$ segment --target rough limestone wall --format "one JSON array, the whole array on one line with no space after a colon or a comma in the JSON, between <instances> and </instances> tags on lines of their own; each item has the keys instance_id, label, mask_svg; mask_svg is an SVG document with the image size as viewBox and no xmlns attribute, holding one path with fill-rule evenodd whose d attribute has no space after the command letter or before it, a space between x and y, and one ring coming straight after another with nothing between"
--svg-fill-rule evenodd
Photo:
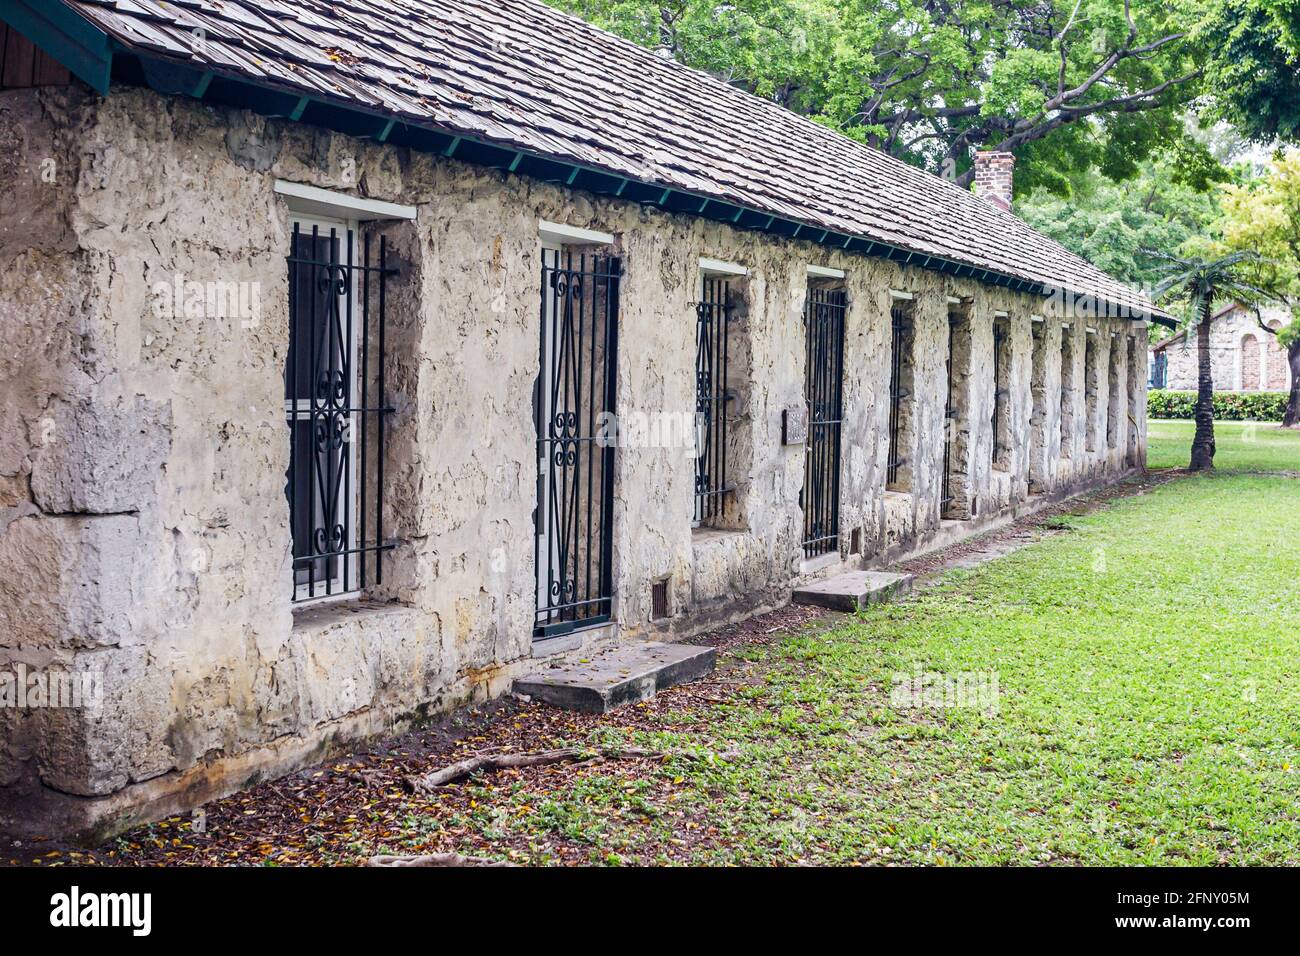
<instances>
[{"instance_id":1,"label":"rough limestone wall","mask_svg":"<svg viewBox=\"0 0 1300 956\"><path fill-rule=\"evenodd\" d=\"M973 327L971 303L958 302L950 306L951 321L955 324L952 338L953 419L950 429L950 440L952 444L952 500L947 517L957 520L967 520L971 518L972 493L971 482L974 448L977 436L977 427L971 415L973 397L977 387L972 371L973 365L972 345Z\"/></svg>"},{"instance_id":2,"label":"rough limestone wall","mask_svg":"<svg viewBox=\"0 0 1300 956\"><path fill-rule=\"evenodd\" d=\"M890 330L888 291L890 284L901 281L893 264L857 259L847 263L837 260L836 265L847 270L845 285L848 295L845 334L844 396L842 446L841 517L842 543L851 540L852 529L860 529L865 554L881 549L884 518L882 500L885 478L880 412L888 408Z\"/></svg>"},{"instance_id":3,"label":"rough limestone wall","mask_svg":"<svg viewBox=\"0 0 1300 956\"><path fill-rule=\"evenodd\" d=\"M1059 434L1059 454L1056 461L1057 486L1067 485L1074 477L1077 459L1082 453L1081 437L1085 413L1083 401L1083 341L1080 322L1066 320L1058 316L1049 316L1047 320L1060 325L1061 348L1056 358L1056 364L1061 376L1061 397L1057 405L1061 419Z\"/></svg>"},{"instance_id":4,"label":"rough limestone wall","mask_svg":"<svg viewBox=\"0 0 1300 956\"><path fill-rule=\"evenodd\" d=\"M1032 409L1029 452L1030 493L1040 493L1050 484L1047 473L1050 441L1047 429L1050 413L1047 366L1048 346L1047 331L1042 321L1031 323L1032 342L1031 363L1031 391Z\"/></svg>"},{"instance_id":5,"label":"rough limestone wall","mask_svg":"<svg viewBox=\"0 0 1300 956\"><path fill-rule=\"evenodd\" d=\"M1288 357L1288 350L1278 341L1277 335L1262 334L1266 349L1262 358L1264 387L1269 390L1290 392L1292 378L1292 373ZM1287 307L1263 308L1261 317L1268 328L1277 331L1292 322L1292 313Z\"/></svg>"},{"instance_id":6,"label":"rough limestone wall","mask_svg":"<svg viewBox=\"0 0 1300 956\"><path fill-rule=\"evenodd\" d=\"M99 103L71 92L5 94L7 138L25 126L27 161L45 154L57 168L66 240L47 253L45 293L70 307L52 312L24 299L22 272L4 293L6 329L37 327L56 340L77 335L81 356L40 356L59 372L89 371L81 382L36 380L33 399L19 402L25 431L52 420L47 439L2 468L30 475L29 516L7 526L0 541L0 567L5 568L6 649L19 656L48 646L69 669L103 672L104 713L51 709L37 715L38 732L6 739L9 768L1 816L28 799L51 798L54 812L79 813L75 797L101 796L198 762L207 752L289 732L300 703L277 694L277 668L291 665L280 652L289 617L270 597L287 582L282 550L288 535L266 506L283 498L283 463L270 439L284 428L276 317L283 314L285 282L274 256L281 227L254 178L236 175L210 190L226 173L221 133L193 117L177 117L164 107L126 120L122 97ZM152 307L150 288L179 274L261 283L266 323L198 322ZM5 235L4 257L31 256L23 236ZM19 196L40 195L30 180ZM76 128L69 139L51 131Z\"/></svg>"},{"instance_id":7,"label":"rough limestone wall","mask_svg":"<svg viewBox=\"0 0 1300 956\"><path fill-rule=\"evenodd\" d=\"M1131 330L1136 358L1130 372L1133 378L1133 411L1136 424L1130 442L1129 464L1135 468L1145 469L1147 465L1148 413L1148 394L1150 351L1150 345L1148 328L1145 322L1134 324Z\"/></svg>"},{"instance_id":8,"label":"rough limestone wall","mask_svg":"<svg viewBox=\"0 0 1300 956\"><path fill-rule=\"evenodd\" d=\"M46 830L109 827L118 814L158 814L321 756L329 747L388 729L418 708L439 708L508 688L507 665L529 654L533 594L520 572L531 568L534 447L530 407L536 348L537 203L457 166L450 176L428 159L333 135L132 91L99 100L79 94L5 93L1 126L15 174L30 177L51 156L59 173L51 191L26 187L4 223L2 307L6 336L26 336L5 375L4 518L0 540L5 661L103 672L104 713L69 710L5 711L0 769L0 824ZM390 399L395 405L388 461L389 530L402 539L379 597L400 597L402 605L291 612L282 372L287 342L288 210L272 189L276 177L422 205L419 223L385 227L404 272L391 283ZM243 282L260 290L257 320L187 316L159 308L153 286L188 280ZM553 214L572 205L550 196Z\"/></svg>"},{"instance_id":9,"label":"rough limestone wall","mask_svg":"<svg viewBox=\"0 0 1300 956\"><path fill-rule=\"evenodd\" d=\"M5 347L0 355L0 595L0 662L8 671L20 664L36 669L71 668L75 660L104 659L113 654L112 635L129 621L133 602L146 582L133 580L129 562L143 497L130 492L153 475L144 460L136 477L120 468L104 475L104 493L96 494L79 481L74 456L93 454L131 437L135 402L90 404L105 370L104 335L90 315L102 305L104 290L96 283L91 262L71 259L77 243L69 213L80 161L76 146L88 122L73 96L50 97L47 104L25 91L0 93L0 178L6 185L6 202L0 206L0 322ZM0 707L0 787L14 789L37 763L51 776L64 775L63 766L83 757L74 743L75 721L55 710ZM166 409L145 408L141 414L166 414ZM43 488L38 494L32 486L34 472Z\"/></svg>"},{"instance_id":10,"label":"rough limestone wall","mask_svg":"<svg viewBox=\"0 0 1300 956\"><path fill-rule=\"evenodd\" d=\"M1061 383L1062 379L1062 327L1061 322L1039 315L1030 325L1033 336L1031 441L1030 448L1030 492L1035 493L1048 493L1056 487L1058 476L1056 464L1061 455L1062 433Z\"/></svg>"},{"instance_id":11,"label":"rough limestone wall","mask_svg":"<svg viewBox=\"0 0 1300 956\"><path fill-rule=\"evenodd\" d=\"M941 283L934 283L914 300L913 318L915 367L913 380L914 394L913 421L916 441L912 451L913 462L912 487L913 508L911 524L913 536L937 529L940 521L939 507L945 436L944 416L947 397L946 359L948 331L947 324L948 303L945 289Z\"/></svg>"},{"instance_id":12,"label":"rough limestone wall","mask_svg":"<svg viewBox=\"0 0 1300 956\"><path fill-rule=\"evenodd\" d=\"M803 312L810 262L847 271L841 557L860 527L865 559L908 546L938 528L948 296L968 302L972 361L966 384L967 485L982 517L1025 498L1030 416L1029 315L1042 305L1034 297L623 203L343 136L132 90L101 99L78 93L18 91L0 96L0 136L7 175L31 185L0 213L0 321L5 332L0 473L0 651L5 660L103 671L106 707L98 716L72 711L0 712L0 828L88 829L164 814L302 764L413 715L504 692L532 651L535 454L532 395L538 364L539 218L610 232L622 257L618 414L688 414L694 409L695 301L701 255L744 264L751 383L742 415L753 456L740 480L745 529L707 534L691 531L694 461L687 446L620 448L615 479L615 616L623 635L696 631L707 621L783 602L799 573L804 447L781 444L781 411L803 402ZM390 281L389 396L394 412L386 455L386 533L398 539L375 603L293 611L284 475L288 460L281 376L287 348L289 210L273 188L277 178L418 206L417 221L364 227L388 238L401 275ZM910 494L885 495L891 288L911 292L917 332L914 475ZM177 279L244 282L261 290L257 321L207 320L159 309L154 289ZM990 474L991 322L998 309L1012 316L1013 467L998 478ZM672 580L671 620L650 622L650 583ZM41 181L45 160L54 160L54 181Z\"/></svg>"}]
</instances>

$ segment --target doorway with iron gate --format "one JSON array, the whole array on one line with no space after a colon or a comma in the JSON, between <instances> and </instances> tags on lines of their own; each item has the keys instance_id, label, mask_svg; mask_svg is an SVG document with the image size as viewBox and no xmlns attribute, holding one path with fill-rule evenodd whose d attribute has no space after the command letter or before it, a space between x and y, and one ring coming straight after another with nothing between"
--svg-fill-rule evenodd
<instances>
[{"instance_id":1,"label":"doorway with iron gate","mask_svg":"<svg viewBox=\"0 0 1300 956\"><path fill-rule=\"evenodd\" d=\"M839 552L840 511L841 438L843 413L844 330L847 297L845 290L821 288L815 285L809 288L805 312L806 361L805 395L808 417L808 429L805 450L805 476L801 499L804 514L803 553L806 559Z\"/></svg>"},{"instance_id":2,"label":"doorway with iron gate","mask_svg":"<svg viewBox=\"0 0 1300 956\"><path fill-rule=\"evenodd\" d=\"M535 552L537 606L534 627L534 641L609 622L612 615L612 523L617 432L613 417L616 400L617 337L620 258L588 250L544 243L542 250L540 364L534 399L537 446L537 494Z\"/></svg>"}]
</instances>

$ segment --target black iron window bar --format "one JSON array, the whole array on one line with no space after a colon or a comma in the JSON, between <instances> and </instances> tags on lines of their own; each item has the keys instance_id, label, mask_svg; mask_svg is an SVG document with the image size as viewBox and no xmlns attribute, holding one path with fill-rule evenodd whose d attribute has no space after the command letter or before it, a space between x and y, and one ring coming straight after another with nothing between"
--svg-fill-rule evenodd
<instances>
[{"instance_id":1,"label":"black iron window bar","mask_svg":"<svg viewBox=\"0 0 1300 956\"><path fill-rule=\"evenodd\" d=\"M801 497L804 514L803 548L806 559L838 551L840 514L840 476L843 397L844 326L848 295L843 289L810 288L805 311L806 361L805 398L808 410L805 479Z\"/></svg>"},{"instance_id":2,"label":"black iron window bar","mask_svg":"<svg viewBox=\"0 0 1300 956\"><path fill-rule=\"evenodd\" d=\"M696 524L705 524L725 515L733 488L727 483L727 404L731 397L727 387L728 365L728 330L732 310L728 303L730 289L729 280L707 276L703 280L702 299L696 304L697 325L696 398L696 455L694 520Z\"/></svg>"},{"instance_id":3,"label":"black iron window bar","mask_svg":"<svg viewBox=\"0 0 1300 956\"><path fill-rule=\"evenodd\" d=\"M950 315L948 325L948 347L946 365L946 385L947 391L944 417L943 452L940 504L940 515L948 509L954 498L952 487L952 449L956 432L954 392L955 386L953 375L954 369L954 356L959 319Z\"/></svg>"},{"instance_id":4,"label":"black iron window bar","mask_svg":"<svg viewBox=\"0 0 1300 956\"><path fill-rule=\"evenodd\" d=\"M992 435L992 445L991 452L994 463L999 462L1003 444L1002 430L1003 406L1005 399L1002 382L1002 371L1006 332L995 322L993 333L993 374L994 396L991 427Z\"/></svg>"},{"instance_id":5,"label":"black iron window bar","mask_svg":"<svg viewBox=\"0 0 1300 956\"><path fill-rule=\"evenodd\" d=\"M889 394L889 443L887 463L887 487L897 484L901 468L906 462L903 452L901 437L904 401L909 397L903 387L903 376L910 329L910 323L906 312L902 307L894 306L891 310L891 370Z\"/></svg>"},{"instance_id":6,"label":"black iron window bar","mask_svg":"<svg viewBox=\"0 0 1300 956\"><path fill-rule=\"evenodd\" d=\"M359 250L353 230L312 226L309 234L294 222L289 267L289 348L285 373L286 417L290 433L290 459L286 489L292 529L294 601L354 592L382 582L382 554L395 546L383 537L385 423L394 410L385 400L385 307L387 278L397 272L387 265L386 239L380 237L375 251L370 235L363 236Z\"/></svg>"},{"instance_id":7,"label":"black iron window bar","mask_svg":"<svg viewBox=\"0 0 1300 956\"><path fill-rule=\"evenodd\" d=\"M542 256L540 369L534 401L538 464L535 559L539 583L534 636L547 637L610 620L612 609L612 522L617 434L608 428L616 407L617 329L621 260L607 255L547 249Z\"/></svg>"}]
</instances>

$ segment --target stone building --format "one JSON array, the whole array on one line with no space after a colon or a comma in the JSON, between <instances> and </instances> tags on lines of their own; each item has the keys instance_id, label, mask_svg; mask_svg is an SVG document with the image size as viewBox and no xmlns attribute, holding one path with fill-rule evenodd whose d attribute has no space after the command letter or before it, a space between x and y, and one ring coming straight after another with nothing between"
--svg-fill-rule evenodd
<instances>
[{"instance_id":1,"label":"stone building","mask_svg":"<svg viewBox=\"0 0 1300 956\"><path fill-rule=\"evenodd\" d=\"M1291 310L1284 306L1264 307L1257 312L1238 303L1232 303L1219 311L1211 319L1210 333L1211 371L1216 391L1265 391L1290 392L1293 377L1286 348L1279 343L1275 333L1291 323ZM1198 357L1195 336L1188 336L1184 329L1158 343L1152 349L1151 385L1155 387L1196 391L1198 377Z\"/></svg>"},{"instance_id":2,"label":"stone building","mask_svg":"<svg viewBox=\"0 0 1300 956\"><path fill-rule=\"evenodd\" d=\"M439 711L502 693L537 659L611 641L680 637L787 602L795 584L847 568L880 567L1144 467L1148 303L1006 212L1012 158L995 156L996 204L530 0L330 5L303 0L178 4L73 0L44 7L2 1L0 276L0 664L28 680L94 677L83 705L0 707L0 831L95 836L196 805Z\"/></svg>"}]
</instances>

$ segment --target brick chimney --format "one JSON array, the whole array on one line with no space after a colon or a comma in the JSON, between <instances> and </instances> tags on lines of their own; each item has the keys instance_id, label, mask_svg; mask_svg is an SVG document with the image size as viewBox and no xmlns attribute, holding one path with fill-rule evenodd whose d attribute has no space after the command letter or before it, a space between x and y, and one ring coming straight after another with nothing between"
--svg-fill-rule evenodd
<instances>
[{"instance_id":1,"label":"brick chimney","mask_svg":"<svg viewBox=\"0 0 1300 956\"><path fill-rule=\"evenodd\" d=\"M1011 207L1015 158L1011 152L985 151L977 151L975 158L975 194L1004 210L1010 211Z\"/></svg>"}]
</instances>

